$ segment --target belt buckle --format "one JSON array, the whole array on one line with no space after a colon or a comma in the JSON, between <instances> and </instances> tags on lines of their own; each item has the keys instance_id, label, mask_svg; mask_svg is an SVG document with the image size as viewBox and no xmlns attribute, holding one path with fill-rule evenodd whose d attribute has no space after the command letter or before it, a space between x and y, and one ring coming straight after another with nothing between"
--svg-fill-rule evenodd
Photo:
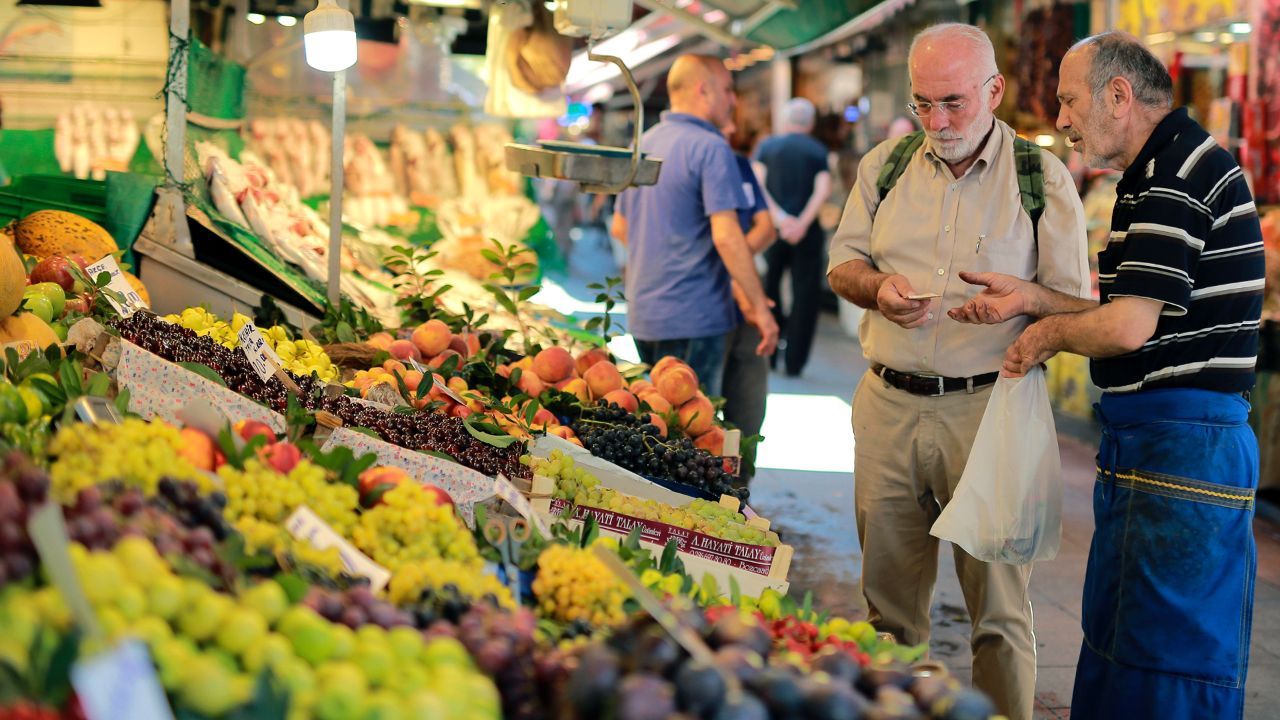
<instances>
[{"instance_id":1,"label":"belt buckle","mask_svg":"<svg viewBox=\"0 0 1280 720\"><path fill-rule=\"evenodd\" d=\"M932 379L936 379L937 383L937 391L929 396L934 397L940 397L945 395L945 384L944 382L945 378L941 376L936 376Z\"/></svg>"}]
</instances>

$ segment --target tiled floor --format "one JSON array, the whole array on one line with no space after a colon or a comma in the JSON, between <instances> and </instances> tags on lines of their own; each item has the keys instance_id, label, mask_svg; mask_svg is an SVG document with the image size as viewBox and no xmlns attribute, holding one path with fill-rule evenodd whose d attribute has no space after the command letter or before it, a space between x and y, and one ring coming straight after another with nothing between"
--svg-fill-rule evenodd
<instances>
[{"instance_id":1,"label":"tiled floor","mask_svg":"<svg viewBox=\"0 0 1280 720\"><path fill-rule=\"evenodd\" d=\"M818 606L853 617L861 612L857 588L861 560L853 520L852 440L847 410L838 404L814 402L801 418L769 416L766 421L785 429L799 424L823 426L823 444L834 443L830 428L837 427L848 436L848 448L794 446L770 453L776 467L763 467L753 486L752 505L776 523L787 541L797 546L791 574L793 593L813 592ZM1094 439L1064 436L1060 435L1065 485L1062 549L1055 560L1036 565L1031 584L1038 648L1037 719L1067 719L1080 641L1080 598L1085 564L1092 531L1091 500L1094 470ZM1259 558L1246 718L1274 718L1280 705L1280 528L1261 518L1255 524ZM802 378L770 377L770 392L792 396L834 397L849 403L854 386L866 367L857 344L843 336L833 318L824 317L813 361ZM969 625L949 549L943 548L933 613L932 655L942 660L967 682L971 665L968 647ZM815 454L824 457L823 472L794 470L787 465L789 457L805 458L799 466L812 467ZM779 403L796 413L793 403Z\"/></svg>"}]
</instances>

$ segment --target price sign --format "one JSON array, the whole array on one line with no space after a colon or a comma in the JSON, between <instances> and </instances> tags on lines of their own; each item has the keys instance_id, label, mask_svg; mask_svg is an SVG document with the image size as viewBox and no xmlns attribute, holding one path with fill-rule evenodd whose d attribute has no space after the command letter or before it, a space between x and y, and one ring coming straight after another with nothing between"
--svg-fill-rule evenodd
<instances>
[{"instance_id":1,"label":"price sign","mask_svg":"<svg viewBox=\"0 0 1280 720\"><path fill-rule=\"evenodd\" d=\"M89 278L95 281L104 272L108 274L110 278L106 288L123 296L123 302L119 302L109 294L103 294L120 315L126 317L147 306L140 296L124 276L113 255L108 255L84 269Z\"/></svg>"},{"instance_id":2,"label":"price sign","mask_svg":"<svg viewBox=\"0 0 1280 720\"><path fill-rule=\"evenodd\" d=\"M296 538L309 543L316 548L321 550L336 546L345 569L354 575L366 577L370 580L372 589L376 592L386 586L391 577L391 573L355 548L306 506L299 506L285 522L286 529Z\"/></svg>"},{"instance_id":3,"label":"price sign","mask_svg":"<svg viewBox=\"0 0 1280 720\"><path fill-rule=\"evenodd\" d=\"M249 321L238 334L239 347L252 367L263 382L267 382L282 366L280 358L268 344L257 327Z\"/></svg>"},{"instance_id":4,"label":"price sign","mask_svg":"<svg viewBox=\"0 0 1280 720\"><path fill-rule=\"evenodd\" d=\"M110 718L129 718L133 720L172 720L173 716L146 647L137 641L129 640L109 651L76 663L71 669L71 680L88 720L106 720Z\"/></svg>"},{"instance_id":5,"label":"price sign","mask_svg":"<svg viewBox=\"0 0 1280 720\"><path fill-rule=\"evenodd\" d=\"M541 535L545 538L549 538L551 534L545 522L535 511L530 502L503 474L499 473L494 479L493 490L496 495L504 500L524 518L535 525Z\"/></svg>"}]
</instances>

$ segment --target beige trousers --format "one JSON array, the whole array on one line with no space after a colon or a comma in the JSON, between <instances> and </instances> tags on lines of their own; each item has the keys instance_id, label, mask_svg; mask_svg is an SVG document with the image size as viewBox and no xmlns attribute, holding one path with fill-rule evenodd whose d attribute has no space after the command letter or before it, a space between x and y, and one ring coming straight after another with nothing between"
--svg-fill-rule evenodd
<instances>
[{"instance_id":1,"label":"beige trousers","mask_svg":"<svg viewBox=\"0 0 1280 720\"><path fill-rule=\"evenodd\" d=\"M855 439L855 505L858 535L863 554L862 591L869 610L869 620L879 631L891 633L906 644L928 643L930 635L930 609L937 575L939 540L928 533L933 522L955 492L991 392L991 385L972 394L960 392L937 397L916 396L892 387L870 371L860 383L854 397L853 424ZM955 564L972 624L973 684L993 698L1000 712L1011 720L1032 720L1036 667L1032 613L1028 592L1030 567L976 561L959 547L954 547Z\"/></svg>"}]
</instances>

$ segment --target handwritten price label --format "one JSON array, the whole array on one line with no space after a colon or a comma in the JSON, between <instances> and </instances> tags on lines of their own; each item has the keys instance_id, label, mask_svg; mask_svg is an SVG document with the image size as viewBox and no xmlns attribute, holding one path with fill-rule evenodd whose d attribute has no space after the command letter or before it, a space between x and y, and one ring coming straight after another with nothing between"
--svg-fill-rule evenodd
<instances>
[{"instance_id":1,"label":"handwritten price label","mask_svg":"<svg viewBox=\"0 0 1280 720\"><path fill-rule=\"evenodd\" d=\"M282 365L280 358L268 344L257 327L251 322L246 324L238 334L239 347L252 367L263 382L267 382Z\"/></svg>"},{"instance_id":2,"label":"handwritten price label","mask_svg":"<svg viewBox=\"0 0 1280 720\"><path fill-rule=\"evenodd\" d=\"M106 288L115 292L123 297L123 304L109 294L104 294L107 300L122 316L126 317L147 306L140 296L124 276L114 257L109 255L84 268L89 278L95 281L104 272L108 274L110 278Z\"/></svg>"}]
</instances>

